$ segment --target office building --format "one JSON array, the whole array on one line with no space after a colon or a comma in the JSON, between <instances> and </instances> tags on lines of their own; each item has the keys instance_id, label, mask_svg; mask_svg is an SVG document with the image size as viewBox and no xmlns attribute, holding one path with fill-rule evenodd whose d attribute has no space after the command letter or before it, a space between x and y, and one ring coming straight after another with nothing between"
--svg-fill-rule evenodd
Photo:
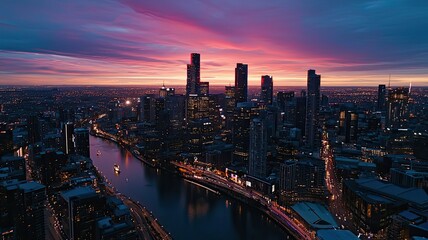
<instances>
[{"instance_id":1,"label":"office building","mask_svg":"<svg viewBox=\"0 0 428 240\"><path fill-rule=\"evenodd\" d=\"M225 86L225 99L224 110L224 114L226 118L226 127L227 129L231 129L232 127L232 123L234 110L236 106L235 91L235 87L233 86Z\"/></svg>"},{"instance_id":2,"label":"office building","mask_svg":"<svg viewBox=\"0 0 428 240\"><path fill-rule=\"evenodd\" d=\"M9 229L9 233L10 239L24 239L45 240L45 227L44 206L46 198L45 186L36 182L19 181L13 178L12 180L0 182L0 208L1 212L0 221L0 230Z\"/></svg>"},{"instance_id":3,"label":"office building","mask_svg":"<svg viewBox=\"0 0 428 240\"><path fill-rule=\"evenodd\" d=\"M318 132L318 127L319 129L318 123L320 104L320 87L321 75L316 74L315 70L308 70L307 83L306 111L305 132L307 146L312 149L315 147L319 146L320 136Z\"/></svg>"},{"instance_id":4,"label":"office building","mask_svg":"<svg viewBox=\"0 0 428 240\"><path fill-rule=\"evenodd\" d=\"M352 111L349 111L345 110L340 112L339 125L340 136L344 136L344 142L347 143L356 142L358 135L358 114Z\"/></svg>"},{"instance_id":5,"label":"office building","mask_svg":"<svg viewBox=\"0 0 428 240\"><path fill-rule=\"evenodd\" d=\"M409 89L401 87L399 88L395 88L388 92L387 110L386 123L386 128L406 128L407 124L409 112L408 113L409 93Z\"/></svg>"},{"instance_id":6,"label":"office building","mask_svg":"<svg viewBox=\"0 0 428 240\"><path fill-rule=\"evenodd\" d=\"M75 129L74 130L74 143L75 153L79 154L86 157L90 157L90 151L89 134L89 130L85 128L77 128Z\"/></svg>"},{"instance_id":7,"label":"office building","mask_svg":"<svg viewBox=\"0 0 428 240\"><path fill-rule=\"evenodd\" d=\"M266 170L267 140L267 130L266 121L263 117L260 117L252 119L250 129L249 157L249 171L248 171L250 175L258 178L263 179L266 177Z\"/></svg>"},{"instance_id":8,"label":"office building","mask_svg":"<svg viewBox=\"0 0 428 240\"><path fill-rule=\"evenodd\" d=\"M245 102L241 103L237 103L237 107L235 109L233 120L233 144L235 148L233 155L233 162L238 163L243 163L247 164L249 153L249 149L250 129L251 119L256 116L257 112L257 105L253 102Z\"/></svg>"},{"instance_id":9,"label":"office building","mask_svg":"<svg viewBox=\"0 0 428 240\"><path fill-rule=\"evenodd\" d=\"M40 141L41 140L41 136L39 119L37 115L32 115L27 118L27 122L28 140L29 144L33 144Z\"/></svg>"},{"instance_id":10,"label":"office building","mask_svg":"<svg viewBox=\"0 0 428 240\"><path fill-rule=\"evenodd\" d=\"M325 177L325 163L321 159L311 158L306 159L297 160L289 160L280 164L280 172L279 187L285 195L286 201L293 202L305 200L310 201L324 201L326 196Z\"/></svg>"},{"instance_id":11,"label":"office building","mask_svg":"<svg viewBox=\"0 0 428 240\"><path fill-rule=\"evenodd\" d=\"M273 80L272 76L264 75L261 78L261 100L267 105L271 105L273 102Z\"/></svg>"},{"instance_id":12,"label":"office building","mask_svg":"<svg viewBox=\"0 0 428 240\"><path fill-rule=\"evenodd\" d=\"M198 94L199 92L200 78L200 54L196 53L191 53L190 65L189 63L187 66L187 78L186 91L186 95L193 94Z\"/></svg>"},{"instance_id":13,"label":"office building","mask_svg":"<svg viewBox=\"0 0 428 240\"><path fill-rule=\"evenodd\" d=\"M248 64L238 63L235 69L235 97L236 103L246 102L247 101L248 81Z\"/></svg>"},{"instance_id":14,"label":"office building","mask_svg":"<svg viewBox=\"0 0 428 240\"><path fill-rule=\"evenodd\" d=\"M186 121L190 121L198 119L207 118L209 118L210 100L209 96L194 94L189 94L186 99L187 100L186 105Z\"/></svg>"},{"instance_id":15,"label":"office building","mask_svg":"<svg viewBox=\"0 0 428 240\"><path fill-rule=\"evenodd\" d=\"M81 239L95 239L96 235L96 223L99 218L104 216L105 198L95 192L95 190L90 187L78 187L73 189L61 192L60 195L65 206L64 210L61 215L61 221L64 231L68 238L76 240Z\"/></svg>"},{"instance_id":16,"label":"office building","mask_svg":"<svg viewBox=\"0 0 428 240\"><path fill-rule=\"evenodd\" d=\"M200 95L203 95L208 96L209 94L209 82L200 82L199 87L199 91L198 91Z\"/></svg>"},{"instance_id":17,"label":"office building","mask_svg":"<svg viewBox=\"0 0 428 240\"><path fill-rule=\"evenodd\" d=\"M74 129L74 125L72 122L68 122L63 125L62 132L63 150L63 151L66 155L75 153L74 152L74 146L73 139Z\"/></svg>"},{"instance_id":18,"label":"office building","mask_svg":"<svg viewBox=\"0 0 428 240\"><path fill-rule=\"evenodd\" d=\"M6 123L0 123L0 156L6 153L12 152L13 148L13 131L8 127Z\"/></svg>"},{"instance_id":19,"label":"office building","mask_svg":"<svg viewBox=\"0 0 428 240\"><path fill-rule=\"evenodd\" d=\"M386 86L383 84L382 84L378 86L377 107L377 110L380 111L385 111L386 107Z\"/></svg>"},{"instance_id":20,"label":"office building","mask_svg":"<svg viewBox=\"0 0 428 240\"><path fill-rule=\"evenodd\" d=\"M164 98L168 96L174 96L175 94L175 88L169 88L165 87L164 83L163 85L159 90L159 97Z\"/></svg>"},{"instance_id":21,"label":"office building","mask_svg":"<svg viewBox=\"0 0 428 240\"><path fill-rule=\"evenodd\" d=\"M300 129L303 136L305 136L306 132L305 133L306 127L305 125L306 121L306 107L307 107L306 103L307 101L306 96L306 92L302 90L301 95L302 96L296 97L295 114L295 126Z\"/></svg>"}]
</instances>

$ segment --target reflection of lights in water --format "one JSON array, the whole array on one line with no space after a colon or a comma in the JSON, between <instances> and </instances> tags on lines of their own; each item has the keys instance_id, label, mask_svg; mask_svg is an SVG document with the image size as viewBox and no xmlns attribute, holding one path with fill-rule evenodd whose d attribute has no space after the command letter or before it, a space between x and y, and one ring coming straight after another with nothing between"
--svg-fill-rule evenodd
<instances>
[{"instance_id":1,"label":"reflection of lights in water","mask_svg":"<svg viewBox=\"0 0 428 240\"><path fill-rule=\"evenodd\" d=\"M196 217L206 215L209 209L209 204L205 202L198 201L196 204L189 204L188 207L188 211L189 219L192 220Z\"/></svg>"}]
</instances>

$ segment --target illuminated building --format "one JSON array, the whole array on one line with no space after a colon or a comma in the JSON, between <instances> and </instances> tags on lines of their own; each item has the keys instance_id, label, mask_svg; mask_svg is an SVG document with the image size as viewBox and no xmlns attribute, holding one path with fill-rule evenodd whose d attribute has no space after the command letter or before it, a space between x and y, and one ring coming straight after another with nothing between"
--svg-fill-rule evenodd
<instances>
[{"instance_id":1,"label":"illuminated building","mask_svg":"<svg viewBox=\"0 0 428 240\"><path fill-rule=\"evenodd\" d=\"M209 118L200 118L202 119L197 119L189 121L187 127L187 149L190 154L194 156L201 156L204 151L206 146L213 143L213 133L214 131L212 123Z\"/></svg>"},{"instance_id":2,"label":"illuminated building","mask_svg":"<svg viewBox=\"0 0 428 240\"><path fill-rule=\"evenodd\" d=\"M305 200L310 201L324 201L326 196L325 177L325 164L322 160L314 158L302 159L297 161L293 160L290 160L280 164L280 189L284 192L287 202L293 202Z\"/></svg>"},{"instance_id":3,"label":"illuminated building","mask_svg":"<svg viewBox=\"0 0 428 240\"><path fill-rule=\"evenodd\" d=\"M187 65L187 78L186 91L186 95L193 94L197 94L199 93L200 75L200 54L196 53L191 53L191 57L190 64Z\"/></svg>"},{"instance_id":4,"label":"illuminated building","mask_svg":"<svg viewBox=\"0 0 428 240\"><path fill-rule=\"evenodd\" d=\"M235 87L233 86L225 86L225 98L224 111L226 119L226 127L227 129L231 129L232 127L233 113L236 106L235 89Z\"/></svg>"},{"instance_id":5,"label":"illuminated building","mask_svg":"<svg viewBox=\"0 0 428 240\"><path fill-rule=\"evenodd\" d=\"M235 99L236 103L246 102L247 101L248 81L248 64L238 63L235 69Z\"/></svg>"},{"instance_id":6,"label":"illuminated building","mask_svg":"<svg viewBox=\"0 0 428 240\"><path fill-rule=\"evenodd\" d=\"M238 103L234 113L233 124L233 142L235 149L233 156L233 162L238 163L247 163L249 154L249 150L250 128L251 120L257 113L257 105L253 102L244 102L242 103Z\"/></svg>"},{"instance_id":7,"label":"illuminated building","mask_svg":"<svg viewBox=\"0 0 428 240\"><path fill-rule=\"evenodd\" d=\"M316 74L315 70L308 70L307 82L306 111L305 134L306 138L307 146L312 149L319 145L319 140L318 125L318 121L320 105L320 87L321 75Z\"/></svg>"},{"instance_id":8,"label":"illuminated building","mask_svg":"<svg viewBox=\"0 0 428 240\"><path fill-rule=\"evenodd\" d=\"M344 142L347 143L354 142L357 140L358 132L358 114L352 111L346 111L340 111L339 126L340 135L344 136Z\"/></svg>"},{"instance_id":9,"label":"illuminated building","mask_svg":"<svg viewBox=\"0 0 428 240\"><path fill-rule=\"evenodd\" d=\"M267 144L267 128L265 119L260 117L261 118L256 118L252 119L250 129L249 157L249 174L252 176L263 179L266 175L266 166Z\"/></svg>"},{"instance_id":10,"label":"illuminated building","mask_svg":"<svg viewBox=\"0 0 428 240\"><path fill-rule=\"evenodd\" d=\"M382 84L378 86L377 106L377 110L380 111L385 111L386 107L386 86Z\"/></svg>"},{"instance_id":11,"label":"illuminated building","mask_svg":"<svg viewBox=\"0 0 428 240\"><path fill-rule=\"evenodd\" d=\"M13 131L10 129L8 127L6 123L0 123L0 156L5 153L11 152L13 149Z\"/></svg>"},{"instance_id":12,"label":"illuminated building","mask_svg":"<svg viewBox=\"0 0 428 240\"><path fill-rule=\"evenodd\" d=\"M74 141L75 153L79 154L83 156L90 157L90 151L89 134L89 130L85 128L77 128L75 129L74 130Z\"/></svg>"},{"instance_id":13,"label":"illuminated building","mask_svg":"<svg viewBox=\"0 0 428 240\"><path fill-rule=\"evenodd\" d=\"M267 105L271 105L273 102L273 80L272 76L264 75L261 78L261 100Z\"/></svg>"},{"instance_id":14,"label":"illuminated building","mask_svg":"<svg viewBox=\"0 0 428 240\"><path fill-rule=\"evenodd\" d=\"M392 216L391 219L391 223L388 227L388 239L412 239L411 233L410 230L410 225L417 227L415 226L422 224L423 224L427 221L424 221L424 217L417 214L411 211L406 210ZM417 236L423 236L421 235L414 235Z\"/></svg>"},{"instance_id":15,"label":"illuminated building","mask_svg":"<svg viewBox=\"0 0 428 240\"><path fill-rule=\"evenodd\" d=\"M68 238L69 239L95 239L96 231L96 222L97 218L104 216L104 212L105 198L95 192L95 190L90 187L78 187L73 189L61 192L60 194L65 206L64 210L61 215L61 220L64 231Z\"/></svg>"},{"instance_id":16,"label":"illuminated building","mask_svg":"<svg viewBox=\"0 0 428 240\"><path fill-rule=\"evenodd\" d=\"M48 149L48 150L41 152L35 156L34 161L34 167L32 170L33 178L39 181L45 185L49 188L53 182L54 183L59 182L60 178L59 176L61 167L64 166L67 161L67 156L62 152L58 152L52 149Z\"/></svg>"},{"instance_id":17,"label":"illuminated building","mask_svg":"<svg viewBox=\"0 0 428 240\"><path fill-rule=\"evenodd\" d=\"M159 90L159 97L164 98L168 96L174 96L175 94L175 88L168 88L164 86L166 85L163 85Z\"/></svg>"},{"instance_id":18,"label":"illuminated building","mask_svg":"<svg viewBox=\"0 0 428 240\"><path fill-rule=\"evenodd\" d=\"M361 178L359 179L345 180L343 184L343 200L346 206L352 215L353 224L359 231L365 234L373 233L384 232L390 223L390 216L408 208L415 209L415 211L426 211L428 208L428 195L423 189L417 188L404 188L397 185L375 179L367 178Z\"/></svg>"},{"instance_id":19,"label":"illuminated building","mask_svg":"<svg viewBox=\"0 0 428 240\"><path fill-rule=\"evenodd\" d=\"M200 95L204 95L208 96L209 94L209 82L200 82L199 87L199 93Z\"/></svg>"},{"instance_id":20,"label":"illuminated building","mask_svg":"<svg viewBox=\"0 0 428 240\"><path fill-rule=\"evenodd\" d=\"M187 96L186 109L186 121L196 120L197 119L208 118L209 116L209 98L210 97L196 94L190 94Z\"/></svg>"},{"instance_id":21,"label":"illuminated building","mask_svg":"<svg viewBox=\"0 0 428 240\"><path fill-rule=\"evenodd\" d=\"M409 88L395 88L388 92L387 110L386 123L387 128L401 128L405 127L408 120L408 112L409 92Z\"/></svg>"},{"instance_id":22,"label":"illuminated building","mask_svg":"<svg viewBox=\"0 0 428 240\"><path fill-rule=\"evenodd\" d=\"M45 190L45 186L36 182L19 181L15 179L12 180L0 182L0 212L2 213L0 217L0 226L1 232L6 229L10 229L9 236L13 235L15 236L8 239L34 239L41 240L45 239L45 227L44 206L46 198Z\"/></svg>"},{"instance_id":23,"label":"illuminated building","mask_svg":"<svg viewBox=\"0 0 428 240\"><path fill-rule=\"evenodd\" d=\"M67 122L67 123L63 125L62 131L63 147L64 152L66 155L74 153L73 132L74 134L74 124L71 122Z\"/></svg>"}]
</instances>

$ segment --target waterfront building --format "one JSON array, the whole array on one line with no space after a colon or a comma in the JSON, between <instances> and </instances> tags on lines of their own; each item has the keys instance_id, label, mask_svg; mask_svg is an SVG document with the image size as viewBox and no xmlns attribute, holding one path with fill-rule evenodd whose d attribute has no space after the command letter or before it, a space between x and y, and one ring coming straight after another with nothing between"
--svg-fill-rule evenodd
<instances>
[{"instance_id":1,"label":"waterfront building","mask_svg":"<svg viewBox=\"0 0 428 240\"><path fill-rule=\"evenodd\" d=\"M89 130L85 128L77 128L75 129L74 130L74 143L75 153L79 154L86 157L90 157L90 151L89 134Z\"/></svg>"},{"instance_id":2,"label":"waterfront building","mask_svg":"<svg viewBox=\"0 0 428 240\"><path fill-rule=\"evenodd\" d=\"M266 121L263 117L260 117L252 119L250 127L250 131L249 154L249 175L262 179L266 177L266 173L267 169L266 170L267 140L267 130Z\"/></svg>"},{"instance_id":3,"label":"waterfront building","mask_svg":"<svg viewBox=\"0 0 428 240\"><path fill-rule=\"evenodd\" d=\"M95 192L95 190L90 187L78 187L70 190L64 191L60 193L64 206L61 216L61 222L65 233L69 239L95 239L96 233L96 223L98 218L104 216L105 198Z\"/></svg>"}]
</instances>

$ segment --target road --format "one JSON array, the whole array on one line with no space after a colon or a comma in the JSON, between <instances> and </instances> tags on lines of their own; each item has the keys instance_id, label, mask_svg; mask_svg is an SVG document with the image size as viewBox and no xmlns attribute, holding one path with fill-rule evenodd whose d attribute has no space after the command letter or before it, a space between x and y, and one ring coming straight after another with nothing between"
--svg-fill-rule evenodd
<instances>
[{"instance_id":1,"label":"road","mask_svg":"<svg viewBox=\"0 0 428 240\"><path fill-rule=\"evenodd\" d=\"M252 199L258 202L268 210L266 213L277 220L282 224L290 229L294 230L302 239L314 239L310 231L306 229L303 225L296 220L291 218L285 213L284 213L276 203L272 203L271 200L256 191L253 191L241 185L230 180L220 176L216 173L198 168L195 168L191 165L178 162L170 162L179 168L185 169L189 175L186 177L192 178L196 181L204 181L215 186L226 189L231 190L247 198Z\"/></svg>"},{"instance_id":2,"label":"road","mask_svg":"<svg viewBox=\"0 0 428 240\"><path fill-rule=\"evenodd\" d=\"M331 194L329 201L329 210L335 215L338 220L339 224L348 229L352 229L351 219L352 217L347 211L342 199L342 186L335 172L334 159L334 155L333 150L329 142L327 133L325 131L323 134L321 153L321 158L325 161L326 165L326 185Z\"/></svg>"},{"instance_id":3,"label":"road","mask_svg":"<svg viewBox=\"0 0 428 240\"><path fill-rule=\"evenodd\" d=\"M162 226L153 215L151 212L150 212L138 202L133 201L132 199L114 190L114 187L112 187L107 178L103 177L105 182L107 183L106 190L107 194L117 197L129 208L132 216L135 222L138 233L141 239L148 240L168 240L172 239L171 235Z\"/></svg>"}]
</instances>

